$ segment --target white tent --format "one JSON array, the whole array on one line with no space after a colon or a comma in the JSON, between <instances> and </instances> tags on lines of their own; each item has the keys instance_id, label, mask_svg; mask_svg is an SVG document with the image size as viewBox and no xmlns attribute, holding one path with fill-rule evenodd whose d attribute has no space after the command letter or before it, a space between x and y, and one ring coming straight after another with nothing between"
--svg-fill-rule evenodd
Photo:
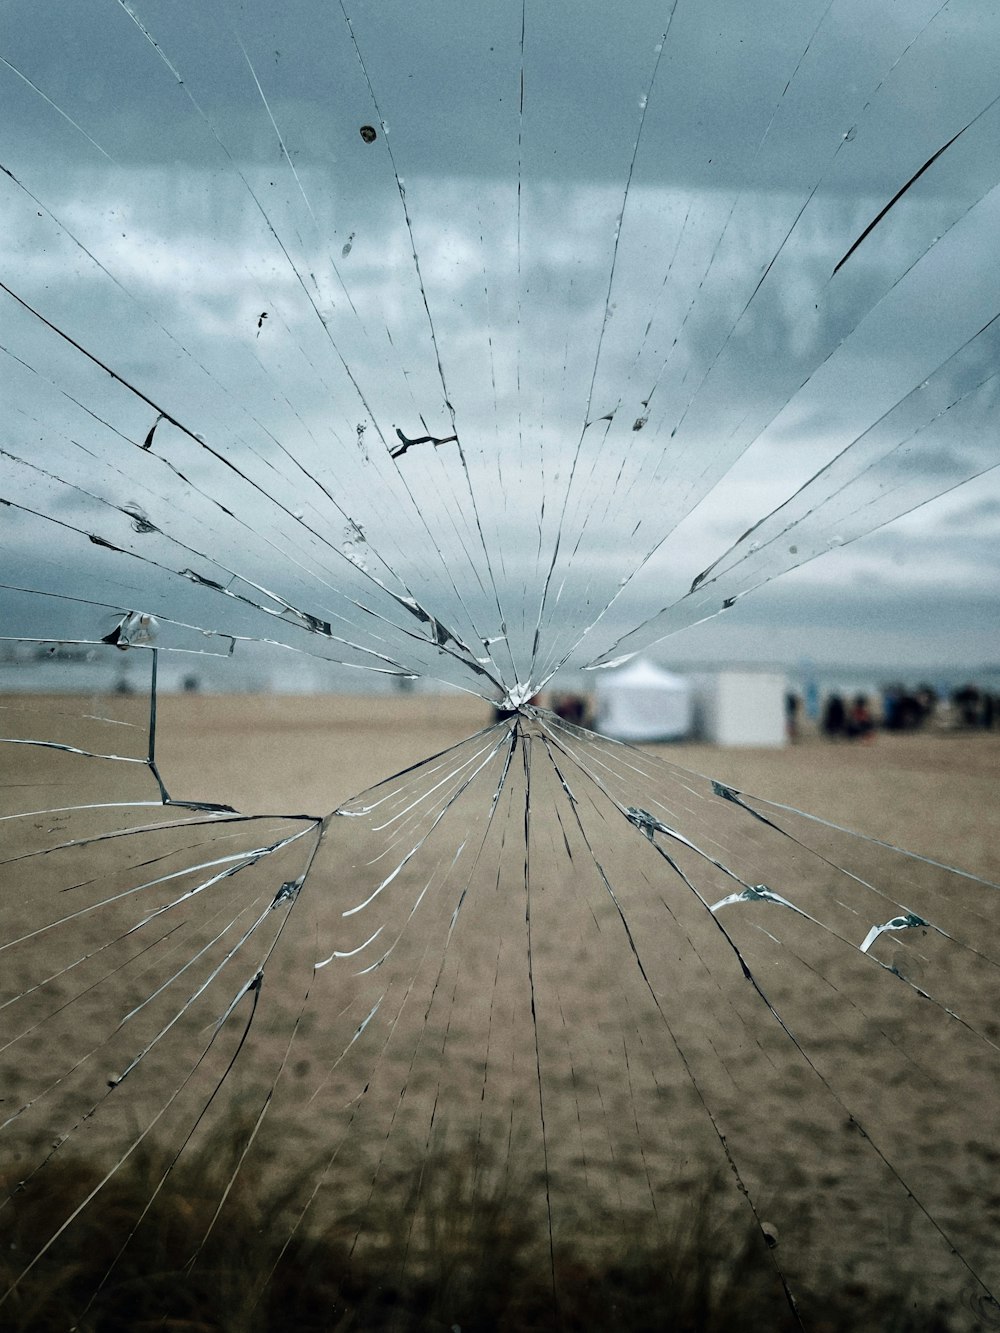
<instances>
[{"instance_id":1,"label":"white tent","mask_svg":"<svg viewBox=\"0 0 1000 1333\"><path fill-rule=\"evenodd\" d=\"M621 669L603 674L595 681L596 703L596 730L607 736L624 741L648 741L677 739L689 733L692 720L692 695L687 679L668 672L645 660L637 659Z\"/></svg>"}]
</instances>

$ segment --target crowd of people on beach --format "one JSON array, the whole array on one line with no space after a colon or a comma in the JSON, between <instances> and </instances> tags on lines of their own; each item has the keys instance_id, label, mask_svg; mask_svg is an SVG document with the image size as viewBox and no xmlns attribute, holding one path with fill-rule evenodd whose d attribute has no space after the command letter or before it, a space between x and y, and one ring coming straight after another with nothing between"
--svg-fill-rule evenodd
<instances>
[{"instance_id":1,"label":"crowd of people on beach","mask_svg":"<svg viewBox=\"0 0 1000 1333\"><path fill-rule=\"evenodd\" d=\"M831 694L826 701L821 722L823 734L829 738L839 737L868 740L874 739L876 725L867 695L859 694L852 699L845 701L840 694Z\"/></svg>"},{"instance_id":2,"label":"crowd of people on beach","mask_svg":"<svg viewBox=\"0 0 1000 1333\"><path fill-rule=\"evenodd\" d=\"M911 691L900 684L883 687L880 700L875 709L867 695L861 694L847 698L833 692L826 697L820 720L820 731L829 739L872 740L879 729L894 732L911 732L934 726L944 729L992 730L1000 711L1000 699L975 685L967 684L953 691L950 696L939 694L932 686L924 684ZM790 735L795 736L798 707L790 701L797 697L790 695L788 709Z\"/></svg>"}]
</instances>

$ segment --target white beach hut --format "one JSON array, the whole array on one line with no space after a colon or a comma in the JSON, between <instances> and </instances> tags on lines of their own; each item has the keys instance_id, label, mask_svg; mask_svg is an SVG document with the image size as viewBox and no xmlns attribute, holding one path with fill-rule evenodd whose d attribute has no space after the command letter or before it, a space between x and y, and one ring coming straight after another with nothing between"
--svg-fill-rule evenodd
<instances>
[{"instance_id":1,"label":"white beach hut","mask_svg":"<svg viewBox=\"0 0 1000 1333\"><path fill-rule=\"evenodd\" d=\"M722 670L694 674L691 681L694 701L693 731L698 739L725 746L738 747L780 747L786 744L785 700L788 684L784 673L758 670Z\"/></svg>"}]
</instances>

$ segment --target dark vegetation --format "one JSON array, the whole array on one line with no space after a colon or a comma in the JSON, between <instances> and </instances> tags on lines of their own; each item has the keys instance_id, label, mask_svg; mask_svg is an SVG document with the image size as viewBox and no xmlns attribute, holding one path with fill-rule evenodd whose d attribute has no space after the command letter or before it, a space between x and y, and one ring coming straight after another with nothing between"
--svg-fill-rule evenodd
<instances>
[{"instance_id":1,"label":"dark vegetation","mask_svg":"<svg viewBox=\"0 0 1000 1333\"><path fill-rule=\"evenodd\" d=\"M735 1237L707 1187L659 1238L618 1231L610 1245L596 1246L585 1224L550 1253L547 1230L533 1225L526 1197L509 1188L472 1187L472 1167L464 1157L436 1161L381 1185L365 1214L366 1248L356 1245L357 1216L322 1229L305 1223L280 1253L318 1173L312 1172L278 1190L241 1169L218 1222L211 1224L243 1142L235 1134L180 1159L156 1194L170 1159L154 1150L133 1154L0 1305L0 1329L46 1333L50 1330L109 1333L299 1330L434 1330L484 1333L488 1330L645 1330L684 1333L754 1333L797 1327L759 1233ZM83 1160L55 1158L0 1208L0 1291L5 1290L68 1214L102 1179L105 1171ZM867 1328L904 1333L937 1333L950 1327L940 1312L916 1309L904 1293L876 1298L858 1286L811 1294L806 1326L827 1333ZM140 1227L134 1223L157 1194Z\"/></svg>"}]
</instances>

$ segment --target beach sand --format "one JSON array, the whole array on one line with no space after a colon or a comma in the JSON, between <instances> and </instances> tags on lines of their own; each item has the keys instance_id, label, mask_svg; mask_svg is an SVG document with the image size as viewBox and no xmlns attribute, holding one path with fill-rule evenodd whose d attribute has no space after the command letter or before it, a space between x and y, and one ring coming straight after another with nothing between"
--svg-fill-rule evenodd
<instances>
[{"instance_id":1,"label":"beach sand","mask_svg":"<svg viewBox=\"0 0 1000 1333\"><path fill-rule=\"evenodd\" d=\"M14 1169L21 1172L41 1137L64 1134L112 1162L139 1125L178 1144L220 1079L232 1100L204 1125L250 1120L267 1104L271 1134L259 1134L274 1172L313 1166L305 1179L342 1228L378 1248L377 1201L430 1153L473 1170L477 1189L517 1186L524 1212L579 1243L627 1245L628 1228L675 1223L701 1199L722 1225L746 1226L746 1187L781 1234L782 1269L820 1290L853 1284L859 1297L908 1285L916 1303L939 1295L956 1327L975 1327L976 1273L994 1254L1000 1187L995 1177L996 1029L990 995L977 997L966 961L924 961L935 986L968 983L975 1028L958 1030L889 971L903 954L887 952L885 969L827 939L817 951L793 914L735 921L735 935L783 1016L780 1024L746 982L719 930L704 931L702 908L659 897L663 858L634 828L621 840L596 801L576 827L571 816L589 801L569 760L530 779L511 767L509 803L491 804L502 752L440 821L429 818L394 847L393 824L373 814L340 821L316 851L312 825L276 820L203 828L195 820L176 829L94 842L21 863L4 899L3 937L30 927L36 910L64 913L69 884L73 903L114 899L113 916L94 914L15 950L7 981L15 993L64 967L61 979L13 1007L26 1033L8 1052L10 1100L37 1097L52 1069L70 1069L59 1089L42 1097ZM226 697L170 696L160 699L155 759L175 800L221 802L253 815L325 815L367 788L490 725L489 708L473 697ZM643 747L637 766L651 756L995 880L1000 879L999 736L925 733L851 745L811 738L779 750L725 750L689 744ZM183 929L205 946L246 917L274 924L260 1008L235 1075L226 1072L238 1035L206 1038L231 992L217 981L161 1039L162 1011L151 1003L127 1029L128 1044L102 1035L114 1013L143 1003L195 945L165 935L139 966L129 925L142 917L129 886L180 872L247 845L269 846L300 831L303 837L232 876L191 897ZM719 832L699 823L701 845L766 882L835 892L855 947L866 927L850 895L877 870L897 893L902 865L908 895L956 893L950 907L988 955L998 915L987 891L817 828L817 855L766 843L761 823L718 801ZM341 965L311 972L330 939L344 952L366 941L345 905L368 896L390 869L403 908L386 906L377 929L398 942L369 976ZM69 805L80 789L59 773L101 773L100 800L124 797L123 766L44 752L31 800L52 781L50 807ZM282 920L268 908L282 879L292 885L308 862L312 897ZM437 783L421 772L382 789L402 812ZM668 790L697 813L703 785L670 771ZM110 932L122 935L122 953L103 954L91 992L72 980L95 962ZM113 1086L136 1043L133 1027L155 1043L134 1074ZM16 797L32 759L20 746L2 775ZM72 828L35 818L36 837L64 843ZM141 736L141 703L116 701L133 738ZM58 714L101 713L102 701L59 701ZM516 784L534 782L529 826ZM523 890L527 827L534 898ZM84 1034L100 1053L76 1066ZM211 1053L192 1067L191 1047Z\"/></svg>"},{"instance_id":2,"label":"beach sand","mask_svg":"<svg viewBox=\"0 0 1000 1333\"><path fill-rule=\"evenodd\" d=\"M222 800L245 812L306 811L323 814L373 784L461 740L492 721L489 708L476 697L425 695L383 698L367 696L204 696L168 696L160 702L158 757L167 786L176 797ZM1000 733L926 732L903 735L880 734L874 743L829 742L815 735L780 749L729 749L692 743L642 746L643 752L732 784L745 791L791 805L900 846L1000 881Z\"/></svg>"}]
</instances>

